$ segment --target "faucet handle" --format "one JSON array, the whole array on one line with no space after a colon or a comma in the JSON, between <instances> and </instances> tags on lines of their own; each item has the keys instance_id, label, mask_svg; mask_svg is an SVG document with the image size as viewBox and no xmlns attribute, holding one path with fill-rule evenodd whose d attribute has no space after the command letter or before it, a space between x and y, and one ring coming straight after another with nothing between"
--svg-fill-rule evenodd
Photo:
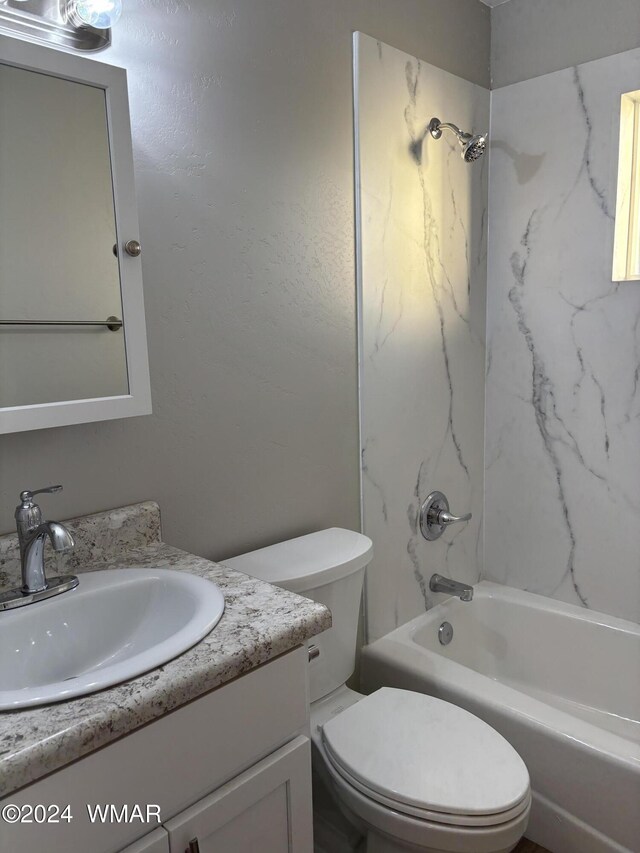
<instances>
[{"instance_id":1,"label":"faucet handle","mask_svg":"<svg viewBox=\"0 0 640 853\"><path fill-rule=\"evenodd\" d=\"M419 518L420 530L425 539L432 541L438 539L449 525L469 521L472 517L471 512L461 516L456 516L450 513L448 499L442 492L434 491L427 498L421 506Z\"/></svg>"},{"instance_id":2,"label":"faucet handle","mask_svg":"<svg viewBox=\"0 0 640 853\"><path fill-rule=\"evenodd\" d=\"M45 493L56 493L63 490L63 486L59 484L32 491L30 490L25 490L20 493L20 499L23 505L23 508L28 508L33 502L33 497L38 494Z\"/></svg>"},{"instance_id":3,"label":"faucet handle","mask_svg":"<svg viewBox=\"0 0 640 853\"><path fill-rule=\"evenodd\" d=\"M32 491L30 490L25 490L20 493L20 503L16 508L14 517L18 525L18 529L23 531L32 529L40 524L42 520L40 508L33 500L35 495L43 493L55 493L62 490L62 485L56 485Z\"/></svg>"},{"instance_id":4,"label":"faucet handle","mask_svg":"<svg viewBox=\"0 0 640 853\"><path fill-rule=\"evenodd\" d=\"M472 513L467 513L462 516L455 516L446 511L443 510L438 513L437 522L442 525L449 525L451 524L469 521L472 517Z\"/></svg>"}]
</instances>

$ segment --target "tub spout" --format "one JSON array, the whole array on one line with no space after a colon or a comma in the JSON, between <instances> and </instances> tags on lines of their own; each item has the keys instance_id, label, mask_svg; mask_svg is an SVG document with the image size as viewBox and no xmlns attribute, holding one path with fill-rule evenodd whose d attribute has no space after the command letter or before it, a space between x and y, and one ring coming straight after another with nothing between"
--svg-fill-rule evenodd
<instances>
[{"instance_id":1,"label":"tub spout","mask_svg":"<svg viewBox=\"0 0 640 853\"><path fill-rule=\"evenodd\" d=\"M438 592L456 596L462 601L468 602L473 599L473 587L469 585L450 579L436 573L430 577L429 587L432 592Z\"/></svg>"}]
</instances>

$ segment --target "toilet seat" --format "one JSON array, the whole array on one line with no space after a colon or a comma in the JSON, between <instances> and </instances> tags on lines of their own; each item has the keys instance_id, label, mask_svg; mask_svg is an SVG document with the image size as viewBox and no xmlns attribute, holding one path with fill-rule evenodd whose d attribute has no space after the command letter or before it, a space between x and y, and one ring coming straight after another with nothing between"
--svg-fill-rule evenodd
<instances>
[{"instance_id":1,"label":"toilet seat","mask_svg":"<svg viewBox=\"0 0 640 853\"><path fill-rule=\"evenodd\" d=\"M529 776L526 767L513 747L486 723L459 707L427 695L390 688L381 688L327 721L322 730L322 743L329 764L345 783L379 805L426 822L481 830L517 820L530 806Z\"/></svg>"},{"instance_id":2,"label":"toilet seat","mask_svg":"<svg viewBox=\"0 0 640 853\"><path fill-rule=\"evenodd\" d=\"M517 805L503 812L479 816L437 812L429 809L416 807L388 798L376 791L369 789L349 774L334 761L329 751L325 749L325 755L332 769L343 780L346 785L350 786L370 800L387 808L424 822L439 824L450 828L459 827L465 827L469 829L475 829L495 827L518 819L530 807L531 797L529 791Z\"/></svg>"}]
</instances>

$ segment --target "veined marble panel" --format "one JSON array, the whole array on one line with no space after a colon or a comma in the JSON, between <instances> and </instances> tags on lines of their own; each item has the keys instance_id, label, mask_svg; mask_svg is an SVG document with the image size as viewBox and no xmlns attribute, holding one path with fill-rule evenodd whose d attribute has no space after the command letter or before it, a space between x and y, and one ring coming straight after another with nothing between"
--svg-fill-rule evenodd
<instances>
[{"instance_id":1,"label":"veined marble panel","mask_svg":"<svg viewBox=\"0 0 640 853\"><path fill-rule=\"evenodd\" d=\"M465 164L454 136L446 133L437 141L424 133L433 115L475 132L489 129L489 91L364 35L355 34L356 159L358 215L363 498L363 527L374 543L375 554L367 575L368 636L371 641L423 612L433 602L427 580L436 571L470 583L477 580L482 560L484 369L487 161ZM436 543L423 540L417 524L420 504L435 488L448 494L453 513L473 512L472 522L451 528Z\"/></svg>"},{"instance_id":2,"label":"veined marble panel","mask_svg":"<svg viewBox=\"0 0 640 853\"><path fill-rule=\"evenodd\" d=\"M640 618L640 283L611 282L620 93L640 88L640 50L633 50L502 88L493 93L490 197L486 457L485 578L631 619Z\"/></svg>"}]
</instances>

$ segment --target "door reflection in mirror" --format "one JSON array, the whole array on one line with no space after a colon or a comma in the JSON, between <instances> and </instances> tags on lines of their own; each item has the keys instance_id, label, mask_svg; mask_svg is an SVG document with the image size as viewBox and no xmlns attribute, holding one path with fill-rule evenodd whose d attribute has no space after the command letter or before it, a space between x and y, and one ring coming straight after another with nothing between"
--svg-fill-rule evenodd
<instances>
[{"instance_id":1,"label":"door reflection in mirror","mask_svg":"<svg viewBox=\"0 0 640 853\"><path fill-rule=\"evenodd\" d=\"M107 317L123 318L118 256L112 251L117 241L106 100L101 88L7 65L0 65L0 408L120 395L129 393L124 330L116 324L106 325Z\"/></svg>"}]
</instances>

